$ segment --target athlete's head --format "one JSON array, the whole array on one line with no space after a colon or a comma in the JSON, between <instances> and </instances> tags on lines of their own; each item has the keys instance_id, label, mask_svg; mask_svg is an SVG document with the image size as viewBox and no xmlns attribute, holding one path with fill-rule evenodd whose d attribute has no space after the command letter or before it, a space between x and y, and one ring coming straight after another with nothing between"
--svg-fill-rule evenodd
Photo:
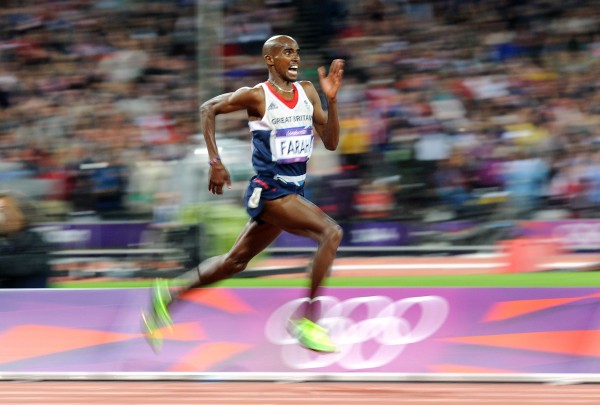
<instances>
[{"instance_id":1,"label":"athlete's head","mask_svg":"<svg viewBox=\"0 0 600 405\"><path fill-rule=\"evenodd\" d=\"M26 214L26 209L25 200L20 198L20 195L13 193L2 191L0 191L0 235L6 235L18 232L22 230L27 225L28 217Z\"/></svg>"},{"instance_id":2,"label":"athlete's head","mask_svg":"<svg viewBox=\"0 0 600 405\"><path fill-rule=\"evenodd\" d=\"M266 64L269 70L270 75L279 77L286 81L292 82L297 80L299 64L300 64L299 47L296 41L291 37L284 35L278 35L270 38L263 44L263 55Z\"/></svg>"}]
</instances>

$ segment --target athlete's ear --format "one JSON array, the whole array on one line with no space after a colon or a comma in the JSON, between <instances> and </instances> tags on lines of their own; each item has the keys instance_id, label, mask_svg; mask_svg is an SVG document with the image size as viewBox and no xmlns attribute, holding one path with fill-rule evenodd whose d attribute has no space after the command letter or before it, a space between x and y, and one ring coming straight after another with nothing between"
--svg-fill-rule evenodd
<instances>
[{"instance_id":1,"label":"athlete's ear","mask_svg":"<svg viewBox=\"0 0 600 405\"><path fill-rule=\"evenodd\" d=\"M268 66L272 66L274 65L274 61L272 56L270 55L265 55L264 58L267 65Z\"/></svg>"}]
</instances>

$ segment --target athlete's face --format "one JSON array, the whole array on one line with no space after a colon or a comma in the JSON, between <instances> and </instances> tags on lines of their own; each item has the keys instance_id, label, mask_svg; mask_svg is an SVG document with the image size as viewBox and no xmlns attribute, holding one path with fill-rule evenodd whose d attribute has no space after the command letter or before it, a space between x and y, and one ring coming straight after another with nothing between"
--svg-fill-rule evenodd
<instances>
[{"instance_id":1,"label":"athlete's face","mask_svg":"<svg viewBox=\"0 0 600 405\"><path fill-rule=\"evenodd\" d=\"M290 38L282 38L278 46L274 47L272 57L274 67L277 74L286 81L292 82L297 80L298 76L298 71L300 63L300 50L296 41Z\"/></svg>"}]
</instances>

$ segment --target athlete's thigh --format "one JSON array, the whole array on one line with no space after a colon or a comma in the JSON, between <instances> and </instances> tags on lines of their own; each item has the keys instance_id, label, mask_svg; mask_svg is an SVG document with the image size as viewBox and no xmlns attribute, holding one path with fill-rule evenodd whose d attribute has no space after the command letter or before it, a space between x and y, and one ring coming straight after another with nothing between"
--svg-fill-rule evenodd
<instances>
[{"instance_id":1,"label":"athlete's thigh","mask_svg":"<svg viewBox=\"0 0 600 405\"><path fill-rule=\"evenodd\" d=\"M246 225L238 237L231 250L230 253L242 258L249 260L269 246L277 237L281 232L281 228L269 223L250 220Z\"/></svg>"},{"instance_id":2,"label":"athlete's thigh","mask_svg":"<svg viewBox=\"0 0 600 405\"><path fill-rule=\"evenodd\" d=\"M298 195L293 194L275 200L267 201L260 218L264 221L275 225L288 232L298 235L305 236L315 239L326 230L336 223L318 207L303 197Z\"/></svg>"}]
</instances>

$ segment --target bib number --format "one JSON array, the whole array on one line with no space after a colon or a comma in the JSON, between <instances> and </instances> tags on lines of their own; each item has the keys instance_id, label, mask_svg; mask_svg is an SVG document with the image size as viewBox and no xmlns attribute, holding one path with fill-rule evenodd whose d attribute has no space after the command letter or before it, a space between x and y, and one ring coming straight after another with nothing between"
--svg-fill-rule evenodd
<instances>
[{"instance_id":1,"label":"bib number","mask_svg":"<svg viewBox=\"0 0 600 405\"><path fill-rule=\"evenodd\" d=\"M312 128L295 128L291 129L285 129L277 130L275 138L275 142L273 150L274 157L277 162L285 164L301 162L306 162L312 154L313 142L314 137L312 132Z\"/></svg>"}]
</instances>

